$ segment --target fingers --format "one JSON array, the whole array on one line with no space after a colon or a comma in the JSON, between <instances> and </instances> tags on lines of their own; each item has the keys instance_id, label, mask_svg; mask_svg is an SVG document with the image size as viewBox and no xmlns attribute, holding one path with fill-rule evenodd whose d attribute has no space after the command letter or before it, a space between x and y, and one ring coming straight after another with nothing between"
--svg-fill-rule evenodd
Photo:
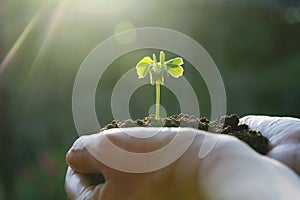
<instances>
[{"instance_id":1,"label":"fingers","mask_svg":"<svg viewBox=\"0 0 300 200\"><path fill-rule=\"evenodd\" d=\"M68 165L72 167L72 169L83 174L93 174L100 173L101 171L101 166L97 159L93 156L91 154L87 149L83 141L83 137L79 137L81 138L77 139L71 148L66 155L66 161Z\"/></svg>"},{"instance_id":2,"label":"fingers","mask_svg":"<svg viewBox=\"0 0 300 200\"><path fill-rule=\"evenodd\" d=\"M251 129L261 131L263 135L267 137L270 141L271 145L274 146L285 143L295 142L299 143L300 141L300 119L288 117L280 117L260 116L250 115L244 117L240 119L240 123L244 123L248 125Z\"/></svg>"},{"instance_id":3,"label":"fingers","mask_svg":"<svg viewBox=\"0 0 300 200\"><path fill-rule=\"evenodd\" d=\"M71 200L76 199L90 199L88 200L95 199L101 199L102 192L105 186L105 184L101 183L99 183L99 178L97 175L93 174L89 175L81 174L76 172L70 167L68 167L65 182L65 190L69 199Z\"/></svg>"},{"instance_id":4,"label":"fingers","mask_svg":"<svg viewBox=\"0 0 300 200\"><path fill-rule=\"evenodd\" d=\"M269 139L271 146L270 150L266 155L285 164L295 171L300 176L300 119L288 117L280 117L258 116L247 116L240 119L241 123L247 123L251 129L262 131L260 132Z\"/></svg>"}]
</instances>

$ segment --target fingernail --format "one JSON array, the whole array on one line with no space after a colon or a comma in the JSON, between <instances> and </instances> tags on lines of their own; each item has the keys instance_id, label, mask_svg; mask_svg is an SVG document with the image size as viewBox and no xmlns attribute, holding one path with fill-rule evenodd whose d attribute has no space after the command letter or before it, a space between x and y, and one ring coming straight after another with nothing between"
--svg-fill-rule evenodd
<instances>
[{"instance_id":1,"label":"fingernail","mask_svg":"<svg viewBox=\"0 0 300 200\"><path fill-rule=\"evenodd\" d=\"M68 165L72 165L70 164L74 163L74 158L73 154L71 150L69 150L66 155L66 161Z\"/></svg>"}]
</instances>

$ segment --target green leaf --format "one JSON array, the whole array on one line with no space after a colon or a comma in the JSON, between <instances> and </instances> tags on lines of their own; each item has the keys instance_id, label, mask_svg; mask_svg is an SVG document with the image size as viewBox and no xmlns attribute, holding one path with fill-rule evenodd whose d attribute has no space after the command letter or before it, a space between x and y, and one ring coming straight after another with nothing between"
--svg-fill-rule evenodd
<instances>
[{"instance_id":1,"label":"green leaf","mask_svg":"<svg viewBox=\"0 0 300 200\"><path fill-rule=\"evenodd\" d=\"M136 66L136 67L138 78L144 78L148 73L153 63L152 59L148 56L146 57L144 57Z\"/></svg>"},{"instance_id":2,"label":"green leaf","mask_svg":"<svg viewBox=\"0 0 300 200\"><path fill-rule=\"evenodd\" d=\"M162 51L160 51L160 62L162 66L163 66L163 65L165 62L165 53Z\"/></svg>"},{"instance_id":3,"label":"green leaf","mask_svg":"<svg viewBox=\"0 0 300 200\"><path fill-rule=\"evenodd\" d=\"M157 61L156 56L157 55L153 54L153 61L155 65L157 65Z\"/></svg>"},{"instance_id":4,"label":"green leaf","mask_svg":"<svg viewBox=\"0 0 300 200\"><path fill-rule=\"evenodd\" d=\"M171 67L167 68L168 73L172 76L176 78L177 78L183 75L183 73L184 69L180 66L176 66L178 67Z\"/></svg>"},{"instance_id":5,"label":"green leaf","mask_svg":"<svg viewBox=\"0 0 300 200\"><path fill-rule=\"evenodd\" d=\"M183 75L183 72L184 70L181 65L183 64L183 59L179 57L172 59L165 62L166 67L167 65L167 70L170 75L176 78L177 78Z\"/></svg>"},{"instance_id":6,"label":"green leaf","mask_svg":"<svg viewBox=\"0 0 300 200\"><path fill-rule=\"evenodd\" d=\"M179 57L172 59L165 62L166 66L169 67L177 67L183 64L183 59Z\"/></svg>"}]
</instances>

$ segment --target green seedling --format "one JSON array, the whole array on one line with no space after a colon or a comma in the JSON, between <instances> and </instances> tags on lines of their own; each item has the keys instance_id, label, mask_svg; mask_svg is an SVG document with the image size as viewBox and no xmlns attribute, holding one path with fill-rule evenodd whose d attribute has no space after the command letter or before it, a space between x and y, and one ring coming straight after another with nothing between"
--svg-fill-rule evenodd
<instances>
[{"instance_id":1,"label":"green seedling","mask_svg":"<svg viewBox=\"0 0 300 200\"><path fill-rule=\"evenodd\" d=\"M164 84L164 73L169 74L174 77L178 78L183 75L184 68L181 66L183 63L183 58L179 57L165 61L165 54L162 50L160 53L160 60L158 63L155 54L153 54L153 59L152 59L148 56L140 60L136 66L137 74L139 79L142 78L146 77L148 73L150 77L150 81L151 85L156 85L156 112L155 119L159 121L160 115L159 107L160 105L160 86Z\"/></svg>"}]
</instances>

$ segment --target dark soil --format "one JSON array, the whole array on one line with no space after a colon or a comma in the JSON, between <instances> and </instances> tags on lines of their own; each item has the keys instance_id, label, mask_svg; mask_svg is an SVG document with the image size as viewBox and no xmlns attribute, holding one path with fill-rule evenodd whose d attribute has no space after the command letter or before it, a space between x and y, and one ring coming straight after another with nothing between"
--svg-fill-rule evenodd
<instances>
[{"instance_id":1,"label":"dark soil","mask_svg":"<svg viewBox=\"0 0 300 200\"><path fill-rule=\"evenodd\" d=\"M236 115L225 116L221 117L217 120L211 121L205 118L200 118L192 116L185 114L179 114L177 115L173 115L166 118L161 118L160 120L156 120L154 116L145 117L144 119L118 121L114 120L102 128L101 131L113 128L136 127L189 127L214 133L232 135L245 142L255 150L261 154L265 155L268 151L269 143L267 138L262 135L259 131L250 130L247 124L239 124L239 117Z\"/></svg>"}]
</instances>

